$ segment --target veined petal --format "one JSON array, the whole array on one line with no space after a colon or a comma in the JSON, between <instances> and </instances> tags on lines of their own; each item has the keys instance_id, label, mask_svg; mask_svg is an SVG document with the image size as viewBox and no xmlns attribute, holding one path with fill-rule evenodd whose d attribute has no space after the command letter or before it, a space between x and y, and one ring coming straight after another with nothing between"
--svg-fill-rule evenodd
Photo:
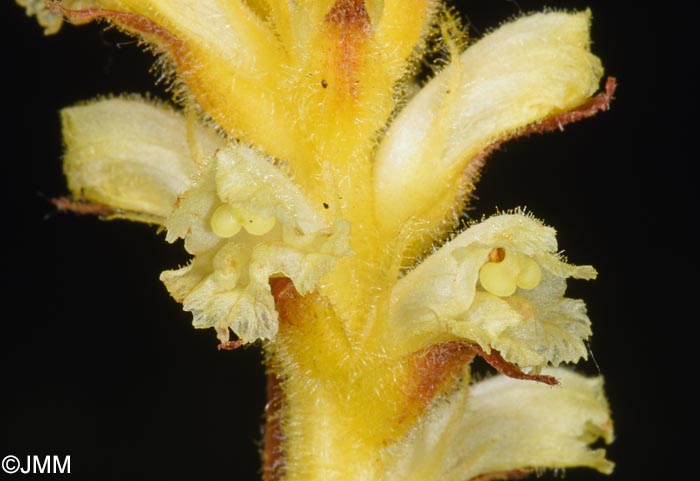
<instances>
[{"instance_id":1,"label":"veined petal","mask_svg":"<svg viewBox=\"0 0 700 481\"><path fill-rule=\"evenodd\" d=\"M506 360L524 367L575 361L586 357L587 351L583 342L590 334L590 322L581 301L563 298L567 277L595 278L595 270L589 266L575 266L564 263L556 254L557 246L555 231L533 218L523 214L502 214L470 227L433 254L399 281L393 291L389 317L390 335L402 349L416 350L436 342L458 339L465 339L478 344L485 350L498 349Z\"/></svg>"},{"instance_id":2,"label":"veined petal","mask_svg":"<svg viewBox=\"0 0 700 481\"><path fill-rule=\"evenodd\" d=\"M383 453L389 467L386 479L405 481L431 479L458 481L474 479L480 476L521 472L544 468L590 467L604 473L612 472L614 464L605 458L605 449L590 449L589 445L601 437L607 444L613 440L613 429L608 406L602 390L602 378L586 378L565 369L546 369L546 373L560 380L562 385L553 387L531 382L515 380L499 375L471 386L465 384L446 399L439 401L406 438Z\"/></svg>"},{"instance_id":3,"label":"veined petal","mask_svg":"<svg viewBox=\"0 0 700 481\"><path fill-rule=\"evenodd\" d=\"M261 338L273 339L277 331L277 316L269 284L270 277L281 276L290 278L299 293L306 294L312 291L321 277L330 271L335 257L349 255L349 224L343 220L330 223L309 203L296 185L264 155L242 144L232 144L217 153L201 174L195 185L180 198L177 208L166 224L168 231L166 240L173 242L178 238L184 238L186 250L196 256L191 264L180 269L162 272L161 278L173 297L183 304L184 308L193 313L195 327L215 327L222 341L228 340L228 327L246 343Z\"/></svg>"},{"instance_id":4,"label":"veined petal","mask_svg":"<svg viewBox=\"0 0 700 481\"><path fill-rule=\"evenodd\" d=\"M177 78L176 97L191 105L195 103L232 137L262 148L271 155L288 162L297 181L316 199L329 195L334 186L320 186L316 178L334 169L321 166L326 162L351 173L358 164L371 173L370 156L376 146L376 133L382 130L396 105L394 90L400 78L409 72L413 64L407 59L420 52L436 6L433 0L388 1L342 0L305 0L296 2L231 0L227 1L206 0L63 0L51 11L61 12L75 24L103 19L140 38L166 59L164 76ZM410 8L413 14L410 21L397 20L397 11ZM355 182L367 186L366 178Z\"/></svg>"},{"instance_id":5,"label":"veined petal","mask_svg":"<svg viewBox=\"0 0 700 481\"><path fill-rule=\"evenodd\" d=\"M378 219L387 232L396 232L408 219L415 217L427 220L436 226L462 205L455 205L473 186L460 181L461 173L473 158L489 145L528 125L550 116L579 106L597 90L602 71L600 61L589 52L589 12L572 14L557 12L524 17L500 28L469 48L431 81L413 98L392 124L378 151L375 167L375 190Z\"/></svg>"},{"instance_id":6,"label":"veined petal","mask_svg":"<svg viewBox=\"0 0 700 481\"><path fill-rule=\"evenodd\" d=\"M512 317L519 316L518 320L496 335L491 334L484 336L479 344L483 347L488 345L492 348L498 350L505 359L520 366L542 366L548 364L556 366L562 363L574 363L589 356L584 342L592 333L585 305L582 300L565 298L566 279L544 270L542 280L537 288L530 290L520 289L518 293L505 299L512 313ZM495 310L485 308L480 320L488 319L491 325L495 320ZM465 323L469 324L473 317L467 316ZM495 295L484 293L493 300Z\"/></svg>"},{"instance_id":7,"label":"veined petal","mask_svg":"<svg viewBox=\"0 0 700 481\"><path fill-rule=\"evenodd\" d=\"M76 199L107 205L114 209L113 217L121 217L144 222L162 223L174 208L176 198L188 188L198 160L211 155L223 140L211 129L187 120L184 115L163 104L136 97L117 97L93 102L63 109L61 114L65 146L64 169L72 195Z\"/></svg>"},{"instance_id":8,"label":"veined petal","mask_svg":"<svg viewBox=\"0 0 700 481\"><path fill-rule=\"evenodd\" d=\"M278 317L269 285L269 279L274 276L288 277L306 293L312 291L320 277L330 271L333 261L333 256L306 252L286 246L272 243L264 243L254 246L244 242L230 242L210 252L196 256L191 264L177 270L163 271L161 279L173 297L183 303L183 308L193 314L193 325L197 328L215 327L221 342L229 341L229 328L246 344L259 339L274 339L278 326Z\"/></svg>"},{"instance_id":9,"label":"veined petal","mask_svg":"<svg viewBox=\"0 0 700 481\"><path fill-rule=\"evenodd\" d=\"M242 1L199 0L195 2L180 0L62 0L60 9L73 23L83 23L99 19L104 19L142 38L171 60L180 79L205 112L230 134L266 148L276 156L289 159L293 142L290 119L285 115L287 98L275 95L281 69L285 62L285 50L268 24ZM270 142L270 132L275 132L275 142Z\"/></svg>"}]
</instances>

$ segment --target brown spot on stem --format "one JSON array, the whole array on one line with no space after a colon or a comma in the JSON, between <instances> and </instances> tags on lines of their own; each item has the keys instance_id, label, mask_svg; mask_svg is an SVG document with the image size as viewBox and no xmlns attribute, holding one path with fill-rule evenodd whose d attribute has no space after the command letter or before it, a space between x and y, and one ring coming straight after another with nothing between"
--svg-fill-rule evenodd
<instances>
[{"instance_id":1,"label":"brown spot on stem","mask_svg":"<svg viewBox=\"0 0 700 481\"><path fill-rule=\"evenodd\" d=\"M364 0L337 0L325 16L324 21L331 43L331 61L338 85L352 97L357 97L359 90L359 72L362 66L362 57L366 40L371 32L371 21Z\"/></svg>"}]
</instances>

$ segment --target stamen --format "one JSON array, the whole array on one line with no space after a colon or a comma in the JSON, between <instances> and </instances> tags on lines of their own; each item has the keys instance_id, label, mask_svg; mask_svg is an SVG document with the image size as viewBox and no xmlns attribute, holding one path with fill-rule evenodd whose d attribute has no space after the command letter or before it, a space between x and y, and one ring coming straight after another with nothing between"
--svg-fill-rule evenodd
<instances>
[{"instance_id":1,"label":"stamen","mask_svg":"<svg viewBox=\"0 0 700 481\"><path fill-rule=\"evenodd\" d=\"M241 230L242 224L240 219L233 207L227 204L223 204L216 209L211 218L210 223L212 230L218 237L225 238L229 238L234 236Z\"/></svg>"},{"instance_id":2,"label":"stamen","mask_svg":"<svg viewBox=\"0 0 700 481\"><path fill-rule=\"evenodd\" d=\"M483 265L479 273L479 279L482 286L487 292L502 297L507 297L513 295L518 287L529 290L538 286L541 280L541 269L538 263L530 257L511 251L507 252L503 247L493 248L489 253L487 263Z\"/></svg>"},{"instance_id":3,"label":"stamen","mask_svg":"<svg viewBox=\"0 0 700 481\"><path fill-rule=\"evenodd\" d=\"M266 217L258 215L252 212L234 208L227 204L223 204L217 208L212 216L210 223L213 232L218 236L222 238L229 238L234 236L239 233L242 227L252 235L258 236L266 234L273 228L276 223L276 217Z\"/></svg>"},{"instance_id":4,"label":"stamen","mask_svg":"<svg viewBox=\"0 0 700 481\"><path fill-rule=\"evenodd\" d=\"M274 226L276 222L276 217L263 217L248 211L243 217L243 226L250 234L258 236L268 233Z\"/></svg>"},{"instance_id":5,"label":"stamen","mask_svg":"<svg viewBox=\"0 0 700 481\"><path fill-rule=\"evenodd\" d=\"M480 270L479 277L482 287L487 291L500 297L504 297L511 296L517 288L516 279L519 269L518 263L516 257L513 253L507 253L503 248L498 248L491 251L489 255L489 260ZM497 255L492 255L495 251ZM495 262L490 259L495 258Z\"/></svg>"}]
</instances>

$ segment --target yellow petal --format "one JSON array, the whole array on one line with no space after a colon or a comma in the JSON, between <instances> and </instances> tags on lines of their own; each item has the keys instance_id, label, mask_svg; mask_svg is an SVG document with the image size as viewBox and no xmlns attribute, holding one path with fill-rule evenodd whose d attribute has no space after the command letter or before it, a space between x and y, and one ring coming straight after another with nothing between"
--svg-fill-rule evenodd
<instances>
[{"instance_id":1,"label":"yellow petal","mask_svg":"<svg viewBox=\"0 0 700 481\"><path fill-rule=\"evenodd\" d=\"M451 334L478 344L487 351L493 342L501 336L503 332L512 326L517 325L523 321L523 317L517 310L512 308L505 299L477 289L474 297L474 301L468 310L455 322L449 324L449 330Z\"/></svg>"},{"instance_id":2,"label":"yellow petal","mask_svg":"<svg viewBox=\"0 0 700 481\"><path fill-rule=\"evenodd\" d=\"M590 467L606 474L612 472L614 464L605 458L605 449L592 449L588 446L600 438L609 444L613 439L613 429L608 406L603 393L601 378L587 378L564 369L548 369L544 372L562 381L560 386L552 387L538 383L515 380L499 375L471 386L464 385L446 399L436 403L432 409L404 440L382 453L389 467L386 478L407 481L438 479L445 481L462 481L488 475L540 468Z\"/></svg>"},{"instance_id":3,"label":"yellow petal","mask_svg":"<svg viewBox=\"0 0 700 481\"><path fill-rule=\"evenodd\" d=\"M64 169L73 198L107 205L115 210L114 216L140 221L162 223L173 209L177 196L186 190L195 171L197 158L212 154L222 141L213 131L201 126L194 126L181 114L163 104L145 100L137 97L122 97L101 100L64 109L61 113L65 146Z\"/></svg>"},{"instance_id":4,"label":"yellow petal","mask_svg":"<svg viewBox=\"0 0 700 481\"><path fill-rule=\"evenodd\" d=\"M336 194L338 185L319 185L318 178L339 167L343 176L354 173L357 165L369 174L377 133L382 130L395 107L397 99L393 92L401 78L411 71L414 63L406 60L421 51L436 4L430 0L395 1L331 0L278 1L210 0L63 0L61 11L74 23L105 19L150 44L167 59L164 76L177 77L177 98L188 103L192 100L232 137L262 148L271 155L288 162L297 181L318 200ZM349 177L350 185L359 184L367 192L367 174L360 179ZM398 14L411 8L410 22Z\"/></svg>"},{"instance_id":5,"label":"yellow petal","mask_svg":"<svg viewBox=\"0 0 700 481\"><path fill-rule=\"evenodd\" d=\"M527 16L503 26L469 48L423 88L408 104L391 126L379 149L375 166L375 193L377 197L377 216L386 232L395 232L411 217L425 218L435 227L461 207L461 189L473 187L461 185L460 176L470 160L490 144L527 125L552 115L578 107L597 90L602 70L599 60L589 52L589 27L590 13L586 12L573 14L558 12Z\"/></svg>"},{"instance_id":6,"label":"yellow petal","mask_svg":"<svg viewBox=\"0 0 700 481\"><path fill-rule=\"evenodd\" d=\"M391 72L391 77L395 80L405 73L406 66L406 59L410 57L414 48L421 45L421 39L427 35L431 17L435 12L437 6L435 1L428 0L386 0L367 2L371 17L374 10L378 19L373 23L377 24L376 44L380 45L385 55L383 68ZM402 12L412 12L407 16Z\"/></svg>"},{"instance_id":7,"label":"yellow petal","mask_svg":"<svg viewBox=\"0 0 700 481\"><path fill-rule=\"evenodd\" d=\"M583 302L564 297L567 277L590 278L596 275L590 266L572 266L561 261L557 255L557 244L554 230L529 216L521 214L505 214L494 216L479 224L473 225L433 254L398 282L392 293L388 334L402 350L417 350L433 343L464 338L488 351L492 348L499 350L506 360L524 367L575 361L588 356L584 341L591 333ZM494 249L503 250L514 259L525 259L524 266L534 261L540 270L540 278L537 286L527 289L514 287L513 292L504 293L490 292L479 281L480 269L491 262L489 256ZM513 271L513 280L520 271Z\"/></svg>"},{"instance_id":8,"label":"yellow petal","mask_svg":"<svg viewBox=\"0 0 700 481\"><path fill-rule=\"evenodd\" d=\"M244 1L199 0L195 2L183 0L64 0L61 4L67 17L74 23L83 23L103 18L154 45L159 52L165 52L174 65L180 80L194 96L197 102L208 115L229 133L266 147L276 156L288 158L293 144L289 118L284 114L285 106L274 94L284 60L284 49L267 23L253 12ZM274 132L275 142L270 142L270 132Z\"/></svg>"}]
</instances>

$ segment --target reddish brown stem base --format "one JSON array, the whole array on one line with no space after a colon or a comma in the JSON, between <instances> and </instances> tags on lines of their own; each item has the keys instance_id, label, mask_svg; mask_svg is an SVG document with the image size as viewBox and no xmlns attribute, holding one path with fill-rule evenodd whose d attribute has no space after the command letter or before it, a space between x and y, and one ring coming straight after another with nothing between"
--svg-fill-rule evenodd
<instances>
[{"instance_id":1,"label":"reddish brown stem base","mask_svg":"<svg viewBox=\"0 0 700 481\"><path fill-rule=\"evenodd\" d=\"M264 434L264 447L262 455L263 461L263 481L278 481L282 479L284 474L285 458L282 446L283 446L284 436L281 425L281 413L284 402L284 394L281 388L279 379L276 374L269 372L267 380L267 395L268 401L265 407L265 416L266 420Z\"/></svg>"}]
</instances>

